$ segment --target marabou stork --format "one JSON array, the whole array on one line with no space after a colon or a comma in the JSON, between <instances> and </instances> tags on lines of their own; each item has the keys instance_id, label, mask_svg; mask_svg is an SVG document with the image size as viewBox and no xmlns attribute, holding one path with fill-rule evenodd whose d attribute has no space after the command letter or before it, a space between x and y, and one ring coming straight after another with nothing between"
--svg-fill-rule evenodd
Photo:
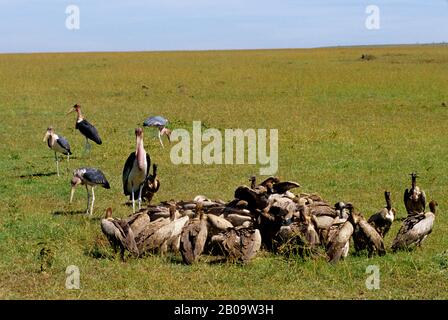
<instances>
[{"instance_id":1,"label":"marabou stork","mask_svg":"<svg viewBox=\"0 0 448 320\"><path fill-rule=\"evenodd\" d=\"M69 115L72 111L77 113L77 118L75 128L77 129L85 136L86 140L85 150L90 150L91 147L88 141L89 139L100 145L102 144L102 141L100 137L96 128L90 123L86 120L84 118L81 112L81 106L77 104L75 104L68 113Z\"/></svg>"},{"instance_id":2,"label":"marabou stork","mask_svg":"<svg viewBox=\"0 0 448 320\"><path fill-rule=\"evenodd\" d=\"M43 141L47 143L49 148L53 150L55 154L55 159L57 167L57 174L59 177L59 161L58 152L67 155L67 159L69 162L69 158L72 153L70 149L70 146L68 142L64 137L60 136L57 135L52 127L49 127L44 137Z\"/></svg>"},{"instance_id":3,"label":"marabou stork","mask_svg":"<svg viewBox=\"0 0 448 320\"><path fill-rule=\"evenodd\" d=\"M158 137L161 145L164 147L162 140L162 135L166 135L168 139L169 142L170 140L171 130L165 127L167 126L168 120L161 116L153 116L149 117L144 121L143 126L152 127L157 127L159 131L158 133Z\"/></svg>"},{"instance_id":4,"label":"marabou stork","mask_svg":"<svg viewBox=\"0 0 448 320\"><path fill-rule=\"evenodd\" d=\"M148 176L151 162L149 154L145 151L143 143L143 130L140 128L135 129L136 141L136 151L131 153L127 159L124 166L123 171L122 179L123 183L123 190L125 195L131 197L133 207L133 211L135 214L135 192L139 191L138 200L138 205L139 209L141 208L142 194L142 190L145 182Z\"/></svg>"},{"instance_id":5,"label":"marabou stork","mask_svg":"<svg viewBox=\"0 0 448 320\"><path fill-rule=\"evenodd\" d=\"M80 168L75 170L74 170L72 179L71 180L71 187L70 204L72 202L76 187L81 184L86 186L87 194L87 209L86 214L92 215L95 198L94 191L94 187L100 185L106 189L110 189L110 185L102 171L95 168ZM90 197L89 189L88 186L91 186L92 196Z\"/></svg>"}]
</instances>

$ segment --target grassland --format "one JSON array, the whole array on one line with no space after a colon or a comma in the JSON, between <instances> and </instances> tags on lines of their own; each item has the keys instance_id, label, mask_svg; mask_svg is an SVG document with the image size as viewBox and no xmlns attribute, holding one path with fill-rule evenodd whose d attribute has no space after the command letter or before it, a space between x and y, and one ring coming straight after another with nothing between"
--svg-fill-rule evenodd
<instances>
[{"instance_id":1,"label":"grassland","mask_svg":"<svg viewBox=\"0 0 448 320\"><path fill-rule=\"evenodd\" d=\"M101 53L0 55L0 138L0 298L5 299L313 299L448 299L448 253L448 218L444 209L448 207L448 108L441 105L448 102L448 47L444 46L393 47L211 52ZM117 216L128 216L130 210L121 191L121 173L123 164L135 145L133 131L148 115L161 114L170 119L172 128L191 128L192 120L201 120L207 128L279 128L279 176L300 182L303 192L318 192L332 203L339 200L352 201L367 217L383 206L383 190L389 189L400 219L406 216L401 194L409 184L408 172L417 171L420 175L419 184L431 199L438 199L440 209L433 233L421 249L369 259L365 256L352 256L335 266L328 265L323 259L304 261L289 259L263 252L249 265L215 264L207 257L194 266L183 266L178 257L152 257L124 262L112 258L111 251L100 230L99 221L106 207L111 206ZM258 167L251 165L172 165L168 148L162 149L153 132L145 130L145 146L160 169L162 187L153 202L171 199L191 199L199 193L211 198L232 199L235 187L247 181L248 176L258 172ZM90 219L82 215L85 205L85 189L78 189L74 204L68 205L70 172L79 166L94 166L103 170L111 183L111 190L97 189L95 216ZM93 146L90 158L82 155L84 140L74 128L75 115L64 115L75 102L81 104L86 118L96 125L104 141L102 146ZM70 141L74 154L68 169L66 160L60 164L65 173L57 178L52 153L41 139L50 124ZM366 266L379 265L381 272L381 289L370 291L365 288ZM67 290L65 286L67 265L77 265L81 272L81 290ZM39 250L49 249L53 258L51 266L44 273L40 272ZM388 247L400 226L398 220L385 240ZM374 55L374 59L366 61L360 59L362 54Z\"/></svg>"}]
</instances>

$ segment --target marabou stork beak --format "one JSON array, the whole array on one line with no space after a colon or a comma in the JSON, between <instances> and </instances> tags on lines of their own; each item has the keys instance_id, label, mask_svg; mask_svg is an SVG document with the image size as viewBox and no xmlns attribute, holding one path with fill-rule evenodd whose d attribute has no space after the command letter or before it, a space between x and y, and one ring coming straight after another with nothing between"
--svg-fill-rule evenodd
<instances>
[{"instance_id":1,"label":"marabou stork beak","mask_svg":"<svg viewBox=\"0 0 448 320\"><path fill-rule=\"evenodd\" d=\"M77 187L73 186L71 188L70 198L70 202L68 203L72 203L73 198L75 193L75 188Z\"/></svg>"},{"instance_id":2,"label":"marabou stork beak","mask_svg":"<svg viewBox=\"0 0 448 320\"><path fill-rule=\"evenodd\" d=\"M75 108L71 107L70 107L69 111L65 114L67 115L71 113L74 112L75 112Z\"/></svg>"},{"instance_id":3,"label":"marabou stork beak","mask_svg":"<svg viewBox=\"0 0 448 320\"><path fill-rule=\"evenodd\" d=\"M47 131L44 136L43 141L44 142L46 142L48 139L49 135L50 135L48 131Z\"/></svg>"}]
</instances>

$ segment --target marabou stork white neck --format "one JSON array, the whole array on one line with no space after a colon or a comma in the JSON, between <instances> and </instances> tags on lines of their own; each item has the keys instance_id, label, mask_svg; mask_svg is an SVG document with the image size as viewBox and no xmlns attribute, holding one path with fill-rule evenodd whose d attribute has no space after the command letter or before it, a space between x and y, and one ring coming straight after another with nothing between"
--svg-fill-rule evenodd
<instances>
[{"instance_id":1,"label":"marabou stork white neck","mask_svg":"<svg viewBox=\"0 0 448 320\"><path fill-rule=\"evenodd\" d=\"M139 169L142 170L146 170L147 166L146 156L146 152L143 145L143 132L140 128L140 130L137 130L136 135L136 153L135 153Z\"/></svg>"}]
</instances>

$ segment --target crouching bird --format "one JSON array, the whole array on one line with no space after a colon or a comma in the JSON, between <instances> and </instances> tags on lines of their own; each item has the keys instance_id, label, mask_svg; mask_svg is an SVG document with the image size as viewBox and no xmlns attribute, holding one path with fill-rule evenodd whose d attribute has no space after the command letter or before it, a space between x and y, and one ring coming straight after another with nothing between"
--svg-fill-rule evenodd
<instances>
[{"instance_id":1,"label":"crouching bird","mask_svg":"<svg viewBox=\"0 0 448 320\"><path fill-rule=\"evenodd\" d=\"M353 235L354 245L356 251L358 252L367 249L368 251L368 256L371 257L376 253L380 256L386 255L383 239L381 236L373 226L367 222L365 218L359 213L352 212L348 219L355 227Z\"/></svg>"},{"instance_id":2,"label":"crouching bird","mask_svg":"<svg viewBox=\"0 0 448 320\"><path fill-rule=\"evenodd\" d=\"M407 249L417 246L421 246L422 243L432 231L435 219L436 209L438 205L437 201L433 200L429 204L430 211L416 215L408 216L404 221L396 237L393 242L391 247L394 252L398 250Z\"/></svg>"},{"instance_id":3,"label":"crouching bird","mask_svg":"<svg viewBox=\"0 0 448 320\"><path fill-rule=\"evenodd\" d=\"M186 224L183 229L181 234L180 241L180 250L184 263L189 264L196 262L204 250L208 234L207 221L207 217L204 213L202 203L198 203L196 207L196 213L195 217Z\"/></svg>"},{"instance_id":4,"label":"crouching bird","mask_svg":"<svg viewBox=\"0 0 448 320\"><path fill-rule=\"evenodd\" d=\"M261 235L259 230L251 227L238 227L232 228L223 233L213 236L211 241L218 243L227 259L233 262L239 262L246 264L252 260L260 249L261 245Z\"/></svg>"},{"instance_id":5,"label":"crouching bird","mask_svg":"<svg viewBox=\"0 0 448 320\"><path fill-rule=\"evenodd\" d=\"M114 219L112 216L112 208L107 208L105 216L101 221L101 227L102 231L105 235L116 253L118 248L120 248L120 255L122 260L124 261L124 254L125 250L127 250L136 257L140 254L134 238L134 234L132 230L126 221L118 219Z\"/></svg>"}]
</instances>

